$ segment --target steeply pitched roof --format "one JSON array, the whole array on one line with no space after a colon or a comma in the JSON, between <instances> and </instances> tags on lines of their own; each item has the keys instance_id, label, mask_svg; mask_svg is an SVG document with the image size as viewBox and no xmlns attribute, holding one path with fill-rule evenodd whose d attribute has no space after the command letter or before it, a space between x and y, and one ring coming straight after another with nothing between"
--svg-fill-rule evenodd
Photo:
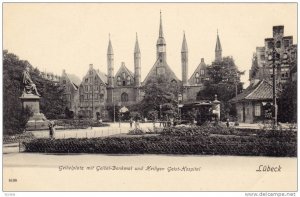
<instances>
[{"instance_id":1,"label":"steeply pitched roof","mask_svg":"<svg viewBox=\"0 0 300 197\"><path fill-rule=\"evenodd\" d=\"M182 45L181 52L188 52L188 48L186 40L185 33L184 34Z\"/></svg>"},{"instance_id":2,"label":"steeply pitched roof","mask_svg":"<svg viewBox=\"0 0 300 197\"><path fill-rule=\"evenodd\" d=\"M221 43L220 42L219 36L217 33L217 40L216 44L215 51L222 51Z\"/></svg>"},{"instance_id":3,"label":"steeply pitched roof","mask_svg":"<svg viewBox=\"0 0 300 197\"><path fill-rule=\"evenodd\" d=\"M262 81L257 81L253 83L250 84L243 92L232 99L231 98L230 102L237 102L245 100L251 101L252 100L272 100L273 98L273 85L269 82L265 80L260 80ZM282 91L278 89L277 90L277 94L278 94Z\"/></svg>"},{"instance_id":4,"label":"steeply pitched roof","mask_svg":"<svg viewBox=\"0 0 300 197\"><path fill-rule=\"evenodd\" d=\"M136 40L135 44L134 53L140 53L140 50L138 40L137 33L136 35Z\"/></svg>"},{"instance_id":5,"label":"steeply pitched roof","mask_svg":"<svg viewBox=\"0 0 300 197\"><path fill-rule=\"evenodd\" d=\"M108 47L107 54L113 54L113 50L110 38L109 39L109 43Z\"/></svg>"},{"instance_id":6,"label":"steeply pitched roof","mask_svg":"<svg viewBox=\"0 0 300 197\"><path fill-rule=\"evenodd\" d=\"M77 86L79 86L81 82L80 78L73 74L68 74L67 72L67 75L70 81L71 81Z\"/></svg>"},{"instance_id":7,"label":"steeply pitched roof","mask_svg":"<svg viewBox=\"0 0 300 197\"><path fill-rule=\"evenodd\" d=\"M68 80L72 85L75 90L77 90L81 82L81 80L75 75L66 73L64 69L62 76L63 77L67 78Z\"/></svg>"},{"instance_id":8,"label":"steeply pitched roof","mask_svg":"<svg viewBox=\"0 0 300 197\"><path fill-rule=\"evenodd\" d=\"M191 84L194 84L194 79L197 72L200 73L200 70L206 70L207 66L206 68L206 65L204 61L204 58L201 58L201 61L191 76L188 81L190 85Z\"/></svg>"},{"instance_id":9,"label":"steeply pitched roof","mask_svg":"<svg viewBox=\"0 0 300 197\"><path fill-rule=\"evenodd\" d=\"M157 67L164 67L165 69L165 75L167 75L167 77L171 79L175 79L178 83L180 81L170 67L166 62L165 62L161 64L165 64L163 66L159 66L160 63L158 58L155 63L152 67L150 71L148 73L146 77L143 82L143 84L146 84L148 80L154 76L157 76Z\"/></svg>"},{"instance_id":10,"label":"steeply pitched roof","mask_svg":"<svg viewBox=\"0 0 300 197\"><path fill-rule=\"evenodd\" d=\"M96 73L102 81L103 83L107 84L107 75L104 73L98 70L96 70Z\"/></svg>"},{"instance_id":11,"label":"steeply pitched roof","mask_svg":"<svg viewBox=\"0 0 300 197\"><path fill-rule=\"evenodd\" d=\"M121 66L118 70L115 76L115 83L117 83L117 78L118 76L122 77L122 73L125 72L131 79L133 83L134 79L134 73L131 71L126 67L124 61L123 63L122 61ZM124 78L123 80L125 80Z\"/></svg>"}]
</instances>

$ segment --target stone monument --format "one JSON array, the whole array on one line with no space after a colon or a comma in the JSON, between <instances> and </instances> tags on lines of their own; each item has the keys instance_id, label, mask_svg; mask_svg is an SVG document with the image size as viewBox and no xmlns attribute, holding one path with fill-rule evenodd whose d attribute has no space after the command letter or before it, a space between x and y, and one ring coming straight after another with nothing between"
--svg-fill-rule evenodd
<instances>
[{"instance_id":1,"label":"stone monument","mask_svg":"<svg viewBox=\"0 0 300 197\"><path fill-rule=\"evenodd\" d=\"M40 113L40 96L41 96L38 92L36 86L33 82L29 73L30 69L28 64L22 74L22 82L24 89L21 97L20 97L22 104L23 108L29 107L33 113L26 125L26 130L36 130L43 129L47 128L48 123L46 118L43 113Z\"/></svg>"}]
</instances>

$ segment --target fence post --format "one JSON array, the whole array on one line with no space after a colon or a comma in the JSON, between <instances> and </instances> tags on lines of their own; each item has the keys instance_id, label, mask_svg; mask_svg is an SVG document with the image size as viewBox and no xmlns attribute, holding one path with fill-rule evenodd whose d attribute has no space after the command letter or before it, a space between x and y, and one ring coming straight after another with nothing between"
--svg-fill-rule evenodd
<instances>
[{"instance_id":1,"label":"fence post","mask_svg":"<svg viewBox=\"0 0 300 197\"><path fill-rule=\"evenodd\" d=\"M21 149L20 145L21 147L20 142L20 138L19 141L19 153L21 152L20 149Z\"/></svg>"},{"instance_id":2,"label":"fence post","mask_svg":"<svg viewBox=\"0 0 300 197\"><path fill-rule=\"evenodd\" d=\"M87 137L87 131L86 133L86 139Z\"/></svg>"}]
</instances>

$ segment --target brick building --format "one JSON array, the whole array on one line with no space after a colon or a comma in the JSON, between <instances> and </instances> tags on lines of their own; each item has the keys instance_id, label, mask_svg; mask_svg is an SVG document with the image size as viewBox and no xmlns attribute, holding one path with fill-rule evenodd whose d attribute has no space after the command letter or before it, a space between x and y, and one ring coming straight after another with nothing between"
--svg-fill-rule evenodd
<instances>
[{"instance_id":1,"label":"brick building","mask_svg":"<svg viewBox=\"0 0 300 197\"><path fill-rule=\"evenodd\" d=\"M177 83L183 86L183 90L182 94L183 102L196 100L197 94L200 90L204 88L203 84L205 80L209 80L207 70L206 71L207 66L202 57L200 64L188 79L188 47L185 34L183 35L183 39L181 51L182 81L177 77L167 62L167 57L166 42L163 30L162 17L160 13L159 35L156 44L156 58L152 67L143 82L141 78L141 71L142 67L141 62L141 54L137 34L133 53L134 63L134 73L126 67L125 62L121 63L120 67L116 73L114 71L114 53L111 39L109 38L107 53L107 75L98 70L94 69L91 64L87 73L80 84L77 92L78 96L78 104L77 115L81 115L87 117L91 117L96 118L99 114L104 118L108 116L107 106L128 106L137 103L143 99L142 87L150 80L158 76L163 76L172 82ZM222 49L219 37L217 34L217 39L215 51L215 61L218 61L222 60Z\"/></svg>"},{"instance_id":2,"label":"brick building","mask_svg":"<svg viewBox=\"0 0 300 197\"><path fill-rule=\"evenodd\" d=\"M268 60L268 58L273 50L274 47L279 56L275 63L277 65L275 70L276 80L276 86L277 98L279 97L283 88L285 88L289 81L295 81L297 74L297 45L293 43L293 36L284 36L284 26L273 26L273 38L265 38L265 45L262 47L257 47L252 59L252 66L249 75L250 84L249 87L236 97L230 100L231 102L236 104L237 113L239 122L245 122L250 123L259 122L270 118L268 112L264 111L264 106L267 104L271 105L273 101L273 85L272 81L273 69L273 62Z\"/></svg>"},{"instance_id":3,"label":"brick building","mask_svg":"<svg viewBox=\"0 0 300 197\"><path fill-rule=\"evenodd\" d=\"M297 63L297 45L293 43L293 36L284 36L284 26L273 26L273 38L265 38L263 47L256 47L256 51L253 56L251 69L249 72L249 81L261 80L265 79L266 80L271 80L273 72L272 69L272 62L268 61L268 58L272 51L275 44L275 51L279 54L279 61L275 63L280 64L280 66L276 69L276 73L277 85L280 87L284 86L291 78L293 74L293 68ZM285 56L286 60L282 60Z\"/></svg>"}]
</instances>

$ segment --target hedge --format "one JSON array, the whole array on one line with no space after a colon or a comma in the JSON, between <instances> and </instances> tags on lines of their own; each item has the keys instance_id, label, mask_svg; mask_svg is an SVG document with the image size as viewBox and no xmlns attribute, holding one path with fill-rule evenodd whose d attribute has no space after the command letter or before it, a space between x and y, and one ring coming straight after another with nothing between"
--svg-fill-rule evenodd
<instances>
[{"instance_id":1,"label":"hedge","mask_svg":"<svg viewBox=\"0 0 300 197\"><path fill-rule=\"evenodd\" d=\"M296 138L288 140L284 138L278 138L267 136L234 136L230 135L226 136L205 136L200 135L188 136L178 136L160 135L158 136L147 136L125 137L86 138L81 138L77 139L73 138L67 139L36 139L29 142L24 142L25 152L59 153L94 153L117 154L184 154L207 155L229 155L252 156L282 156L295 157L297 154L297 143Z\"/></svg>"}]
</instances>

